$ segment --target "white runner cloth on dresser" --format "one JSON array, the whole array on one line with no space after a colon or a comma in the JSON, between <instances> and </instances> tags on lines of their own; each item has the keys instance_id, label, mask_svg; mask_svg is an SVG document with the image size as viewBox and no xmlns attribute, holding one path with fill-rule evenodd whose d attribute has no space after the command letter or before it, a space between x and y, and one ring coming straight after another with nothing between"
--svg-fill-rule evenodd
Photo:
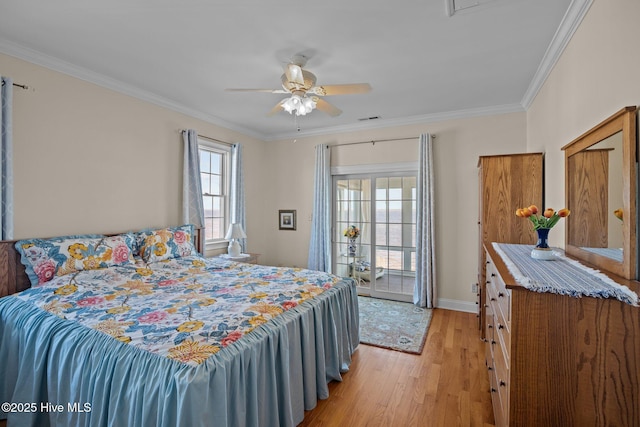
<instances>
[{"instance_id":1,"label":"white runner cloth on dresser","mask_svg":"<svg viewBox=\"0 0 640 427\"><path fill-rule=\"evenodd\" d=\"M519 285L536 292L546 292L575 297L580 297L584 296L600 298L614 298L631 305L638 306L638 295L628 288L617 283L602 273L564 256L559 250L555 251L556 259L549 261L531 259L532 245L497 243L493 242L493 247L502 258L509 271Z\"/></svg>"}]
</instances>

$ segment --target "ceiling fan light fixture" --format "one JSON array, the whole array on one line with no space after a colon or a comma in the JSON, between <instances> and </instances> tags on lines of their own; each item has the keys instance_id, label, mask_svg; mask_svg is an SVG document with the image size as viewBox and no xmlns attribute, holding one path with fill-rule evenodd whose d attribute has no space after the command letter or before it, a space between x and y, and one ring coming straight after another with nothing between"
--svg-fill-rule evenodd
<instances>
[{"instance_id":1,"label":"ceiling fan light fixture","mask_svg":"<svg viewBox=\"0 0 640 427\"><path fill-rule=\"evenodd\" d=\"M294 112L296 116L303 116L313 111L316 107L316 102L311 98L306 96L302 96L295 94L288 98L283 100L281 105L284 110L290 114L294 114Z\"/></svg>"}]
</instances>

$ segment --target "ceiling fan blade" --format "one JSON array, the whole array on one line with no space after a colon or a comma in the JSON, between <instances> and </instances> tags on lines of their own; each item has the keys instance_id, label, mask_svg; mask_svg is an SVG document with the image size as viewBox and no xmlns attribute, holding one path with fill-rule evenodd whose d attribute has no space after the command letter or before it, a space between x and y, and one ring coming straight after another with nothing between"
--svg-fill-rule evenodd
<instances>
[{"instance_id":1,"label":"ceiling fan blade","mask_svg":"<svg viewBox=\"0 0 640 427\"><path fill-rule=\"evenodd\" d=\"M361 94L370 92L372 89L371 85L367 83L360 83L356 84L348 84L330 85L326 85L316 86L310 89L307 93L310 93L322 96L336 95L355 94Z\"/></svg>"},{"instance_id":2,"label":"ceiling fan blade","mask_svg":"<svg viewBox=\"0 0 640 427\"><path fill-rule=\"evenodd\" d=\"M233 92L259 92L268 93L285 94L290 93L290 92L283 89L248 89L232 88L228 88L224 90L226 91Z\"/></svg>"},{"instance_id":3,"label":"ceiling fan blade","mask_svg":"<svg viewBox=\"0 0 640 427\"><path fill-rule=\"evenodd\" d=\"M316 102L316 107L317 109L326 113L334 117L339 115L343 112L342 111L330 103L320 98L318 98L314 97L314 101Z\"/></svg>"},{"instance_id":4,"label":"ceiling fan blade","mask_svg":"<svg viewBox=\"0 0 640 427\"><path fill-rule=\"evenodd\" d=\"M271 109L267 114L267 116L272 116L278 113L283 110L282 103L283 105L284 100L282 100Z\"/></svg>"},{"instance_id":5,"label":"ceiling fan blade","mask_svg":"<svg viewBox=\"0 0 640 427\"><path fill-rule=\"evenodd\" d=\"M289 63L285 69L285 73L288 81L291 82L296 83L300 85L304 85L304 79L302 69L300 65Z\"/></svg>"}]
</instances>

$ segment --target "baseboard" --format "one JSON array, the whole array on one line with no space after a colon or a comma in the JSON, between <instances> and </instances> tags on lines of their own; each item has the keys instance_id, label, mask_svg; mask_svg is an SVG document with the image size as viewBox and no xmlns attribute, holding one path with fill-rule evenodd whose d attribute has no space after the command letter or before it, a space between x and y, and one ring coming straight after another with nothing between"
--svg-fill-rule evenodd
<instances>
[{"instance_id":1,"label":"baseboard","mask_svg":"<svg viewBox=\"0 0 640 427\"><path fill-rule=\"evenodd\" d=\"M475 302L471 302L458 300L440 298L437 300L436 307L439 308L472 313L477 314L478 312L478 306Z\"/></svg>"}]
</instances>

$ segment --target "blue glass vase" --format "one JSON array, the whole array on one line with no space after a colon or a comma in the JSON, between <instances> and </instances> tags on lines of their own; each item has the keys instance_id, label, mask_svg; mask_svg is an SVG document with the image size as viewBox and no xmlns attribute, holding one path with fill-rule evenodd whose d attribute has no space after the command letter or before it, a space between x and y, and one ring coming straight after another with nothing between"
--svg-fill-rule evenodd
<instances>
[{"instance_id":1,"label":"blue glass vase","mask_svg":"<svg viewBox=\"0 0 640 427\"><path fill-rule=\"evenodd\" d=\"M548 241L549 228L541 228L536 230L538 238L537 244L533 249L531 253L531 257L538 260L552 260L556 259L554 252L549 246Z\"/></svg>"},{"instance_id":2,"label":"blue glass vase","mask_svg":"<svg viewBox=\"0 0 640 427\"><path fill-rule=\"evenodd\" d=\"M537 232L538 240L536 246L536 248L543 249L549 249L548 240L548 236L550 229L548 228L541 228L536 230Z\"/></svg>"}]
</instances>

